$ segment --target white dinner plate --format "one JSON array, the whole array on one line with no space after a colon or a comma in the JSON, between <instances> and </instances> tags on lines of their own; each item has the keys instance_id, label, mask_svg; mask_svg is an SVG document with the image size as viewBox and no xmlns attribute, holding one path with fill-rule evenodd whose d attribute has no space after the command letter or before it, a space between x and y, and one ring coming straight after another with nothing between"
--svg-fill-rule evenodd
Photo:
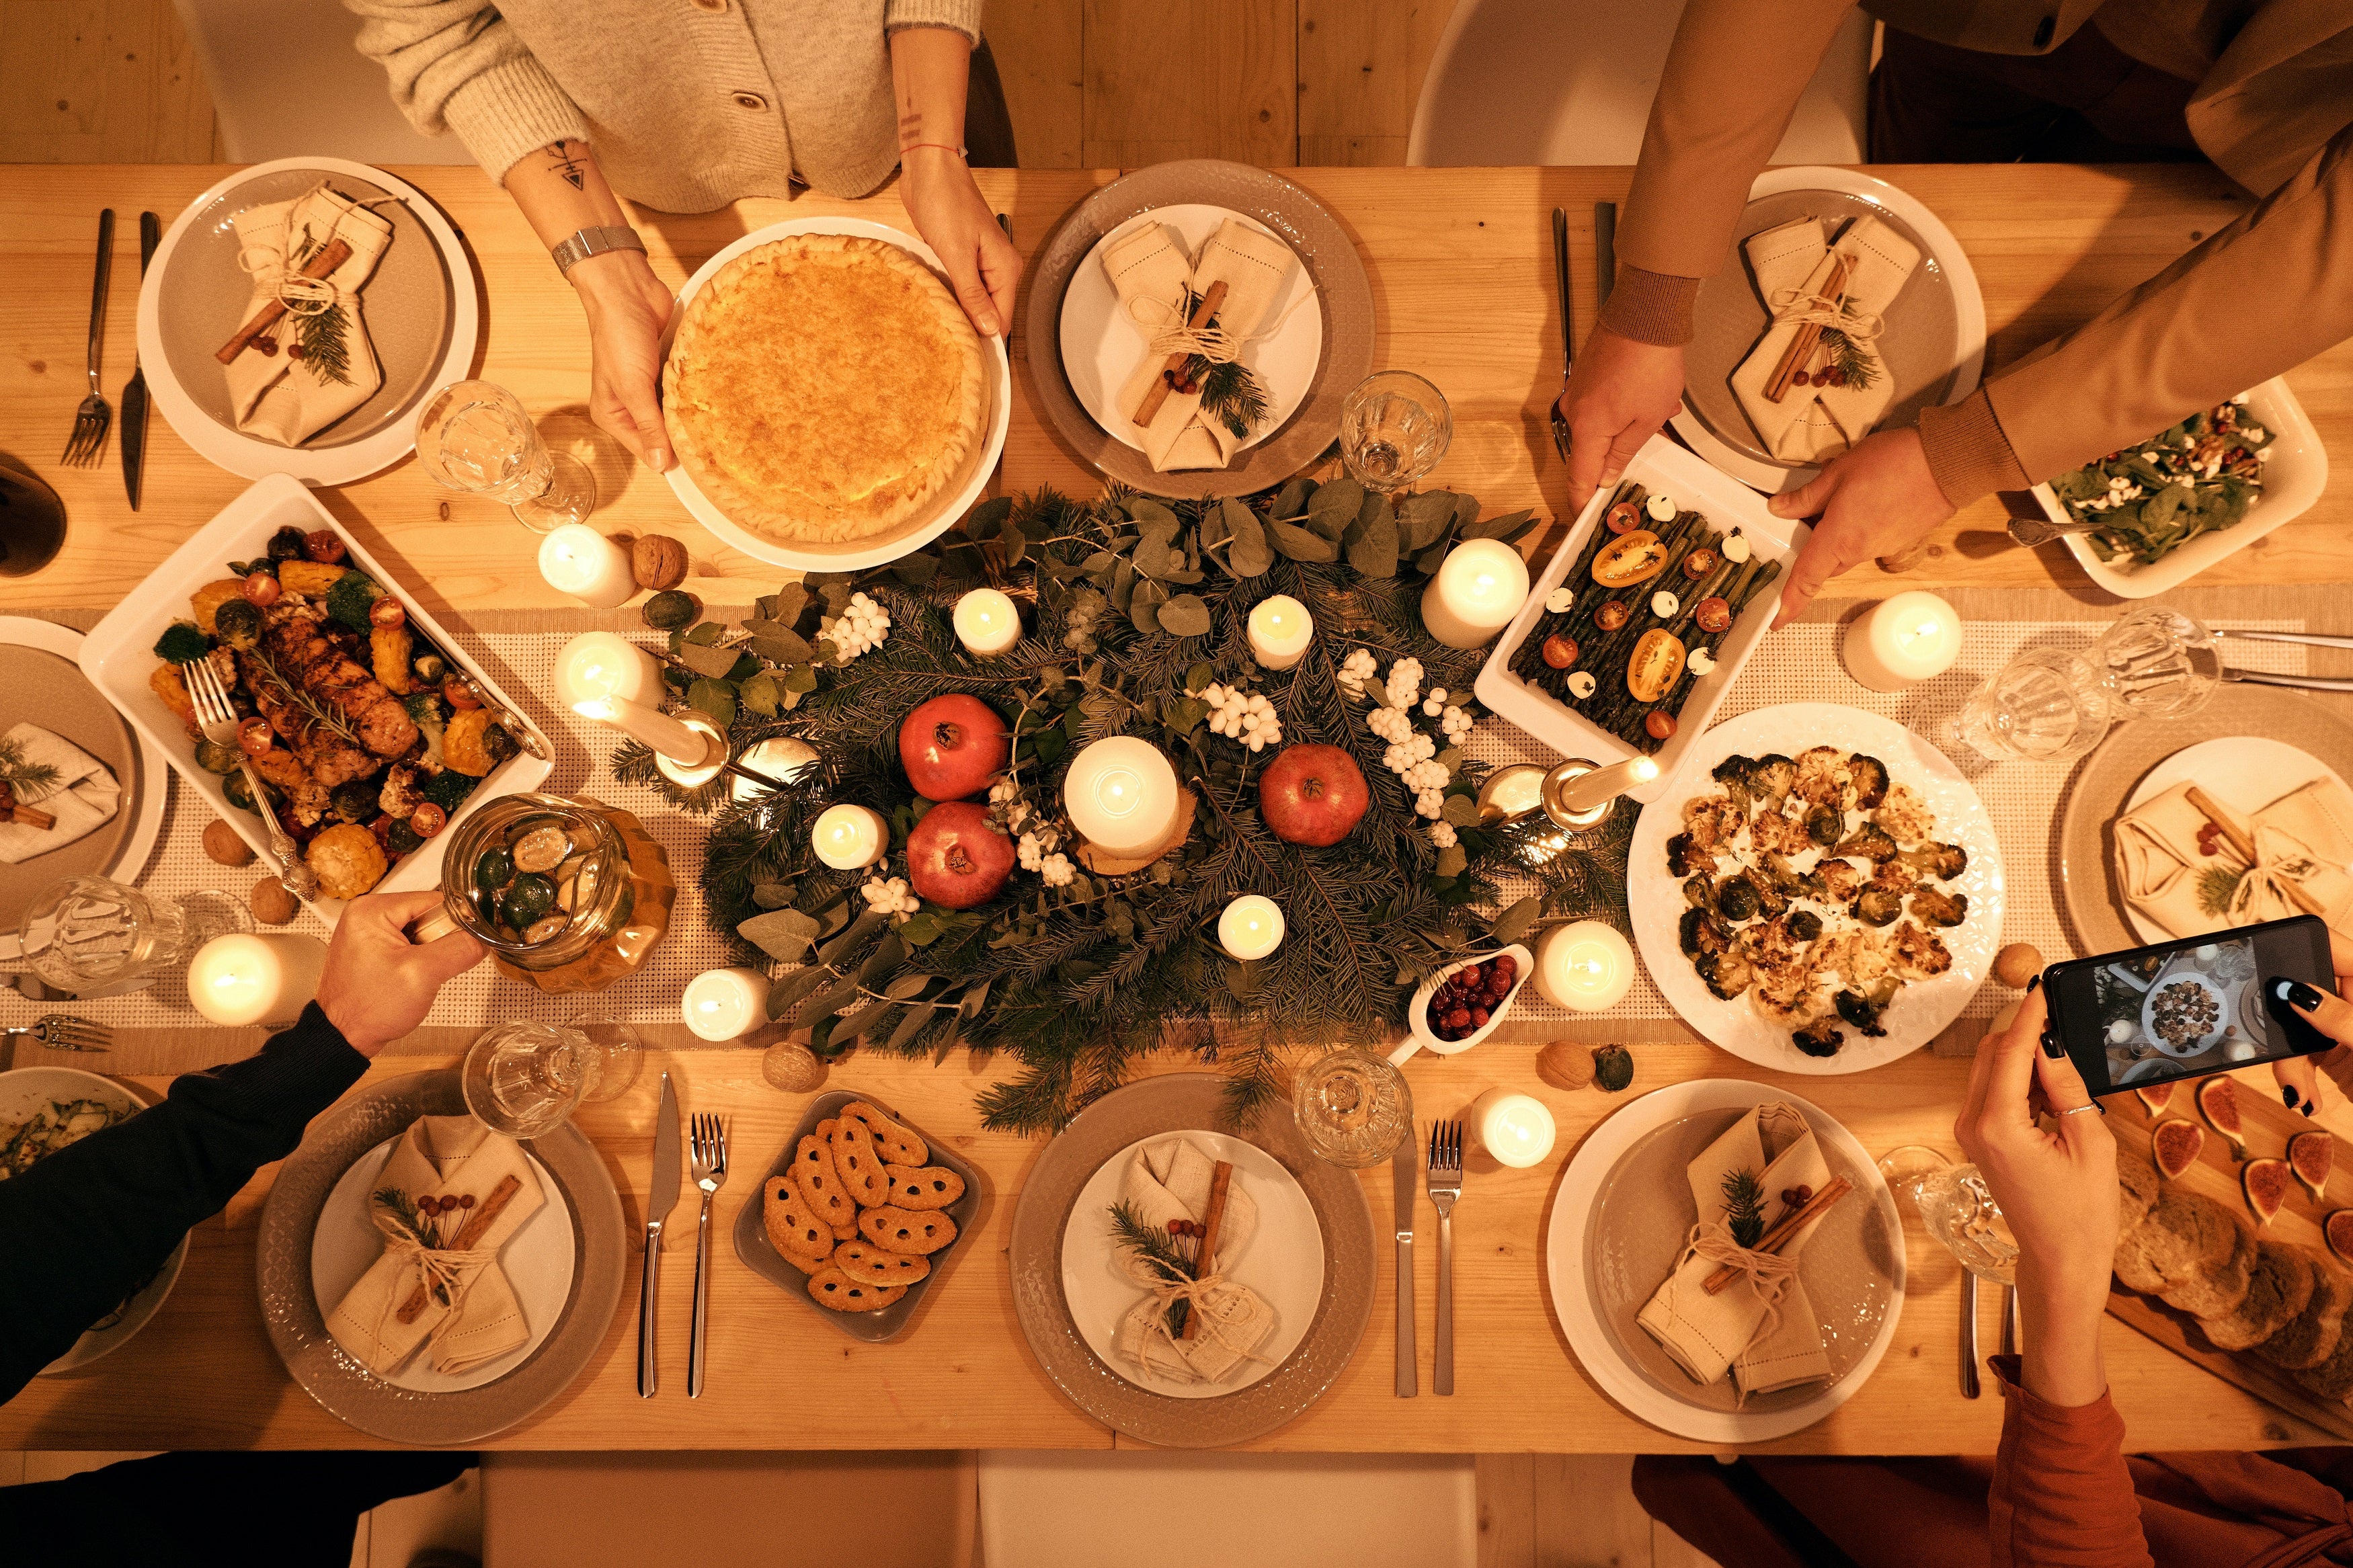
<instances>
[{"instance_id":1,"label":"white dinner plate","mask_svg":"<svg viewBox=\"0 0 2353 1568\"><path fill-rule=\"evenodd\" d=\"M1803 1099L1757 1083L1721 1079L1696 1080L1652 1091L1611 1115L1590 1133L1565 1169L1552 1205L1546 1244L1546 1279L1557 1319L1577 1361L1610 1397L1636 1416L1671 1434L1714 1444L1761 1442L1810 1426L1841 1405L1866 1383L1891 1344L1902 1312L1907 1274L1901 1216L1872 1158L1841 1123ZM1827 1386L1790 1388L1737 1402L1729 1382L1704 1390L1680 1371L1632 1320L1672 1268L1693 1218L1683 1167L1741 1112L1774 1100L1788 1102L1806 1118L1832 1171L1850 1179L1858 1190L1831 1207L1802 1253L1799 1273L1815 1310L1834 1374Z\"/></svg>"},{"instance_id":2,"label":"white dinner plate","mask_svg":"<svg viewBox=\"0 0 2353 1568\"><path fill-rule=\"evenodd\" d=\"M1115 405L1116 395L1148 349L1150 334L1124 311L1102 259L1105 247L1146 223L1159 223L1176 231L1187 254L1195 257L1228 218L1271 237L1282 237L1250 216L1209 204L1183 204L1153 209L1096 241L1072 274L1059 321L1063 364L1074 395L1105 432L1133 449L1145 449L1133 423ZM1303 401L1314 380L1324 343L1322 307L1305 267L1295 265L1269 310L1270 334L1244 347L1240 362L1255 372L1268 397L1268 415L1237 449L1246 449L1282 427Z\"/></svg>"},{"instance_id":3,"label":"white dinner plate","mask_svg":"<svg viewBox=\"0 0 2353 1568\"><path fill-rule=\"evenodd\" d=\"M1063 1289L1071 1315L1092 1352L1127 1381L1152 1393L1184 1399L1208 1399L1236 1393L1271 1373L1293 1353L1307 1331L1323 1294L1325 1245L1312 1205L1293 1176L1271 1156L1242 1138L1200 1130L1156 1133L1134 1142L1102 1165L1082 1189L1066 1223L1060 1258ZM1118 1325L1144 1294L1122 1268L1108 1212L1120 1196L1124 1176L1139 1149L1172 1137L1187 1137L1234 1169L1233 1182L1244 1184L1258 1210L1258 1227L1239 1257L1219 1252L1218 1271L1257 1293L1274 1310L1274 1326L1252 1352L1261 1357L1216 1384L1187 1383L1142 1370L1118 1349Z\"/></svg>"},{"instance_id":4,"label":"white dinner plate","mask_svg":"<svg viewBox=\"0 0 2353 1568\"><path fill-rule=\"evenodd\" d=\"M498 1258L526 1321L528 1339L514 1351L454 1375L431 1369L429 1344L422 1344L402 1366L381 1377L398 1387L426 1394L454 1393L491 1384L536 1351L560 1318L572 1289L575 1266L575 1229L561 1187L536 1157L524 1151L546 1200L509 1238ZM326 1317L384 1253L385 1238L368 1215L375 1181L405 1132L374 1146L356 1160L330 1191L314 1231L311 1261L312 1283L321 1313Z\"/></svg>"},{"instance_id":5,"label":"white dinner plate","mask_svg":"<svg viewBox=\"0 0 2353 1568\"><path fill-rule=\"evenodd\" d=\"M847 572L889 563L929 542L962 518L978 498L999 460L1008 432L1011 397L1009 364L1002 332L985 341L983 383L987 399L985 439L967 456L964 468L921 513L883 534L834 543L807 542L788 543L763 536L732 520L701 489L683 462L674 462L664 476L686 510L719 541L764 562L808 572ZM716 252L682 286L659 344L665 365L680 322L695 295L729 262L755 247L801 234L836 234L878 239L910 252L944 279L944 268L936 252L919 237L879 223L848 217L814 217L786 220L754 230Z\"/></svg>"},{"instance_id":6,"label":"white dinner plate","mask_svg":"<svg viewBox=\"0 0 2353 1568\"><path fill-rule=\"evenodd\" d=\"M1966 778L1936 746L1890 720L1836 704L1792 703L1752 710L1706 731L1685 762L1672 788L1642 812L1629 850L1628 898L1634 934L1643 963L1677 1014L1711 1042L1760 1067L1796 1074L1835 1075L1862 1071L1903 1057L1926 1044L1957 1018L1984 980L2001 939L2005 881L2000 853L1988 813ZM1682 881L1668 869L1665 845L1682 827L1682 805L1694 795L1718 791L1709 774L1726 756L1779 753L1792 757L1819 744L1876 756L1887 765L1891 777L1919 793L1936 819L1932 837L1965 848L1968 860L1961 876L1943 885L1969 900L1961 926L1936 931L1953 958L1945 974L1905 984L1884 1010L1883 1037L1868 1037L1841 1022L1845 1045L1831 1058L1810 1057L1794 1047L1788 1030L1761 1016L1746 995L1729 1001L1714 996L1680 948L1679 923L1686 904Z\"/></svg>"},{"instance_id":7,"label":"white dinner plate","mask_svg":"<svg viewBox=\"0 0 2353 1568\"><path fill-rule=\"evenodd\" d=\"M2328 779L2346 788L2346 779L2322 761L2284 742L2260 736L2235 736L2211 740L2179 751L2153 766L2129 795L2123 809L2127 814L2177 784L2194 780L2217 804L2245 818L2315 780ZM2126 901L2121 905L2125 919L2144 945L2175 941L2172 935Z\"/></svg>"}]
</instances>

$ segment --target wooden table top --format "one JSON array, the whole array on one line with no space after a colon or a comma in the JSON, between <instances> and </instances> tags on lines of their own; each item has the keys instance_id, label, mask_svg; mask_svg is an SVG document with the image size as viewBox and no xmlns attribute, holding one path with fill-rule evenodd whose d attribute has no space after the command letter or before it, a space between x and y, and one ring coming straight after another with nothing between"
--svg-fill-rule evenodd
<instances>
[{"instance_id":1,"label":"wooden table top","mask_svg":"<svg viewBox=\"0 0 2353 1568\"><path fill-rule=\"evenodd\" d=\"M681 1390L692 1262L674 1254L662 1272L665 1395L644 1402L634 1392L635 1275L592 1370L574 1389L490 1445L538 1448L1106 1447L1115 1438L1061 1398L1030 1355L1014 1314L1003 1248L1037 1142L978 1131L971 1103L991 1069L861 1058L837 1069L834 1087L868 1087L972 1159L994 1190L981 1231L909 1336L884 1347L852 1344L736 1261L726 1233L757 1184L740 1178L718 1203L709 1392L690 1405ZM1558 384L1547 209L1571 213L1581 329L1591 314L1591 203L1625 195L1624 170L1296 170L1357 237L1380 305L1380 363L1427 373L1453 400L1457 433L1433 480L1480 495L1493 510L1565 503L1544 410ZM1625 1098L1548 1089L1534 1078L1534 1044L1493 1044L1456 1058L1419 1058L1408 1071L1424 1106L1461 1106L1495 1082L1539 1093L1559 1120L1561 1155L1532 1173L1473 1169L1458 1217L1457 1395L1426 1393L1435 1319L1432 1265L1419 1270L1423 1396L1393 1397L1393 1284L1385 1244L1372 1321L1353 1363L1318 1405L1259 1446L1306 1450L1656 1451L1690 1447L1625 1415L1570 1355L1545 1286L1544 1237L1565 1156ZM114 454L87 471L55 464L81 390L93 209L173 214L224 172L193 167L0 167L0 445L58 485L75 521L63 556L36 578L0 580L0 609L109 607L245 484L196 458L159 418L151 429L145 510L127 510ZM269 1345L255 1295L254 1235L269 1172L198 1231L174 1298L137 1340L81 1374L37 1382L0 1409L0 1445L15 1447L330 1447L367 1443L292 1384ZM2209 170L2034 167L1890 169L1960 237L1983 286L1996 366L2086 316L2242 208ZM553 433L593 447L607 531L670 531L690 544L696 592L723 604L772 589L777 571L715 545L652 476L633 470L581 414L588 351L576 308L507 199L470 169L403 170L460 225L491 290L476 372L516 389ZM406 462L321 499L440 611L560 604L533 565L535 541L492 504L444 493ZM1911 1290L1894 1345L1868 1385L1831 1418L1768 1448L1864 1453L1991 1451L2000 1401L1957 1391L1957 1269L1915 1235ZM1637 1044L1635 1092L1704 1075L1751 1077L1817 1100L1873 1152L1916 1142L1947 1149L1968 1063L1924 1052L1862 1077L1780 1080L1704 1046ZM2137 1449L2263 1447L2328 1440L2111 1321L2105 1330L2115 1394ZM762 1083L755 1053L701 1050L656 1057L628 1097L583 1112L635 1221L640 1213L656 1069L675 1071L686 1110L730 1112L745 1173L771 1161L803 1103ZM1906 584L2090 589L2065 554L2011 548L1991 501L1957 518ZM2353 581L2352 501L2337 494L2200 579L2206 584ZM865 203L754 201L698 217L639 214L658 272L678 280L737 235L777 217L840 210L904 223L891 192ZM1016 324L1016 408L998 484L1087 490L1092 476L1035 413ZM981 173L1026 252L1109 173ZM2290 376L2338 462L2353 461L2353 348L2336 349ZM130 373L137 246L118 245L103 381L111 397ZM1366 1181L1377 1236L1390 1228L1388 1174ZM412 1053L381 1059L370 1080L445 1061ZM1885 577L1867 567L1838 591L1879 594ZM2000 1304L1986 1292L1983 1339L1992 1348Z\"/></svg>"}]
</instances>

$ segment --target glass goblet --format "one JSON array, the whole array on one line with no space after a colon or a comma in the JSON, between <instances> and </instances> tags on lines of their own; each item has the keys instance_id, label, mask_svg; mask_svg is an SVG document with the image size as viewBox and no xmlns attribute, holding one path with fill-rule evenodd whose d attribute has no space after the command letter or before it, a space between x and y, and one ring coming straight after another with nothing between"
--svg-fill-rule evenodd
<instances>
[{"instance_id":1,"label":"glass goblet","mask_svg":"<svg viewBox=\"0 0 2353 1568\"><path fill-rule=\"evenodd\" d=\"M596 1096L607 1052L586 1032L572 1026L518 1020L494 1026L475 1040L461 1066L461 1089L468 1110L492 1130L522 1140L549 1133L568 1120L580 1104Z\"/></svg>"},{"instance_id":2,"label":"glass goblet","mask_svg":"<svg viewBox=\"0 0 2353 1568\"><path fill-rule=\"evenodd\" d=\"M100 876L78 876L59 879L35 899L18 929L19 956L0 959L0 973L30 973L59 991L84 994L121 985L186 963L202 945L217 936L252 929L250 917L243 902L220 890L201 890L167 901Z\"/></svg>"},{"instance_id":3,"label":"glass goblet","mask_svg":"<svg viewBox=\"0 0 2353 1568\"><path fill-rule=\"evenodd\" d=\"M1331 1163L1347 1168L1367 1168L1388 1159L1411 1131L1413 1114L1411 1090L1398 1069L1384 1057L1352 1046L1328 1050L1303 1066L1294 1080L1293 1108L1299 1126L1316 1153Z\"/></svg>"},{"instance_id":4,"label":"glass goblet","mask_svg":"<svg viewBox=\"0 0 2353 1568\"><path fill-rule=\"evenodd\" d=\"M2165 605L2149 605L2126 614L2097 640L2090 657L2102 674L2117 719L2185 719L2204 706L2218 688L2221 660L2212 633L2194 617Z\"/></svg>"},{"instance_id":5,"label":"glass goblet","mask_svg":"<svg viewBox=\"0 0 2353 1568\"><path fill-rule=\"evenodd\" d=\"M1451 411L1445 396L1427 379L1409 372L1387 371L1369 376L1348 394L1340 409L1340 448L1344 465L1367 489L1385 494L1408 488L1437 464L1451 444Z\"/></svg>"},{"instance_id":6,"label":"glass goblet","mask_svg":"<svg viewBox=\"0 0 2353 1568\"><path fill-rule=\"evenodd\" d=\"M2114 704L2102 673L2083 655L2061 648L2024 652L1989 677L1947 727L1945 738L1962 743L1991 761L2072 762L2088 753L2105 736L2114 718Z\"/></svg>"},{"instance_id":7,"label":"glass goblet","mask_svg":"<svg viewBox=\"0 0 2353 1568\"><path fill-rule=\"evenodd\" d=\"M546 446L520 399L505 388L483 380L458 381L436 393L418 412L416 446L421 466L444 488L504 501L525 527L542 533L586 519L596 504L596 481L584 464Z\"/></svg>"}]
</instances>

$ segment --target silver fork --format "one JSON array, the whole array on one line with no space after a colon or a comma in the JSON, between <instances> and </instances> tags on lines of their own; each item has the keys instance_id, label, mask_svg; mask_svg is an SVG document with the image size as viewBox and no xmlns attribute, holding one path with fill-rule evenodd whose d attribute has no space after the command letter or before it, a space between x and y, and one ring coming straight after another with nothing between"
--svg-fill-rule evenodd
<instances>
[{"instance_id":1,"label":"silver fork","mask_svg":"<svg viewBox=\"0 0 2353 1568\"><path fill-rule=\"evenodd\" d=\"M100 1024L62 1015L47 1015L30 1026L11 1026L0 1030L0 1037L30 1037L48 1049L102 1053L111 1049L111 1029Z\"/></svg>"},{"instance_id":2,"label":"silver fork","mask_svg":"<svg viewBox=\"0 0 2353 1568\"><path fill-rule=\"evenodd\" d=\"M111 409L100 391L100 376L103 326L108 298L114 226L114 210L107 208L100 211L88 350L88 374L90 390L79 404L69 444L60 460L64 465L87 467L95 464L102 451L111 419Z\"/></svg>"},{"instance_id":3,"label":"silver fork","mask_svg":"<svg viewBox=\"0 0 2353 1568\"><path fill-rule=\"evenodd\" d=\"M713 1196L725 1183L728 1168L727 1132L722 1120L715 1114L701 1113L692 1118L690 1133L691 1175L702 1193L691 1337L688 1397L699 1397L702 1391L706 1334L711 1211Z\"/></svg>"},{"instance_id":4,"label":"silver fork","mask_svg":"<svg viewBox=\"0 0 2353 1568\"><path fill-rule=\"evenodd\" d=\"M213 743L238 750L239 764L256 806L264 822L273 856L279 860L280 880L290 892L306 902L318 898L319 880L301 858L299 847L280 826L269 804L267 786L237 744L238 719L219 673L208 657L180 666L204 737Z\"/></svg>"},{"instance_id":5,"label":"silver fork","mask_svg":"<svg viewBox=\"0 0 2353 1568\"><path fill-rule=\"evenodd\" d=\"M1462 1186L1462 1129L1460 1121L1439 1121L1432 1124L1427 1163L1427 1193L1440 1218L1435 1355L1432 1385L1435 1394L1450 1395L1454 1392L1451 1307L1452 1262L1451 1215Z\"/></svg>"}]
</instances>

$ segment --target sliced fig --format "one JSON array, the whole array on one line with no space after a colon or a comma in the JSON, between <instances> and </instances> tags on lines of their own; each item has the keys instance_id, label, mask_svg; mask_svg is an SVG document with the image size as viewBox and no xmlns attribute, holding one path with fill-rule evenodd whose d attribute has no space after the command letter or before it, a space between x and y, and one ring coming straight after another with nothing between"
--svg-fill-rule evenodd
<instances>
[{"instance_id":1,"label":"sliced fig","mask_svg":"<svg viewBox=\"0 0 2353 1568\"><path fill-rule=\"evenodd\" d=\"M2242 1190L2248 1205L2256 1217L2259 1226L2267 1226L2284 1205L2291 1183L2291 1173L2286 1161L2272 1158L2247 1160L2242 1171Z\"/></svg>"},{"instance_id":2,"label":"sliced fig","mask_svg":"<svg viewBox=\"0 0 2353 1568\"><path fill-rule=\"evenodd\" d=\"M2196 1123L2181 1119L2168 1119L2158 1123L2152 1131L2152 1155L2161 1173L2168 1179L2178 1179L2195 1164L2205 1142L2205 1131Z\"/></svg>"},{"instance_id":3,"label":"sliced fig","mask_svg":"<svg viewBox=\"0 0 2353 1568\"><path fill-rule=\"evenodd\" d=\"M2235 1158L2245 1159L2245 1140L2234 1080L2227 1076L2215 1076L2200 1083L2195 1094L2200 1110L2210 1125L2232 1142Z\"/></svg>"},{"instance_id":4,"label":"sliced fig","mask_svg":"<svg viewBox=\"0 0 2353 1568\"><path fill-rule=\"evenodd\" d=\"M2323 1196L2332 1171L2336 1141L2331 1133L2317 1129L2299 1133L2290 1140L2285 1155L2296 1177L2317 1203Z\"/></svg>"},{"instance_id":5,"label":"sliced fig","mask_svg":"<svg viewBox=\"0 0 2353 1568\"><path fill-rule=\"evenodd\" d=\"M2171 1080L2153 1086L2136 1088L2135 1092L2153 1116L2161 1115L2169 1101L2177 1086Z\"/></svg>"},{"instance_id":6,"label":"sliced fig","mask_svg":"<svg viewBox=\"0 0 2353 1568\"><path fill-rule=\"evenodd\" d=\"M2341 1259L2353 1264L2353 1209L2340 1209L2330 1213L2324 1223L2324 1232L2329 1249Z\"/></svg>"}]
</instances>

